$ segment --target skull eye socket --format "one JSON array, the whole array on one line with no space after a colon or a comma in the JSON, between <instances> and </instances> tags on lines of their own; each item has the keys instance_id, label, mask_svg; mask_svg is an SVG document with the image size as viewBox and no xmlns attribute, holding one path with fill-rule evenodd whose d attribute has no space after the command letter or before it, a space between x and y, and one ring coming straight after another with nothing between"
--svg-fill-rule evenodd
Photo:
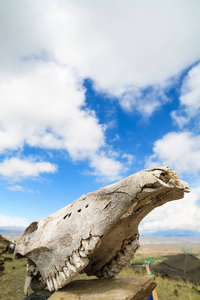
<instances>
[{"instance_id":1,"label":"skull eye socket","mask_svg":"<svg viewBox=\"0 0 200 300\"><path fill-rule=\"evenodd\" d=\"M36 222L32 222L34 223L31 223L27 229L26 229L24 233L26 241L27 242L34 236L37 231L38 227L38 223Z\"/></svg>"},{"instance_id":2,"label":"skull eye socket","mask_svg":"<svg viewBox=\"0 0 200 300\"><path fill-rule=\"evenodd\" d=\"M37 232L38 226L38 222L34 222L29 225L29 226L25 231L22 237L22 239L26 244L27 245L31 239L35 234ZM20 259L26 257L24 256L20 253L19 252L15 252L15 255L14 255L16 259Z\"/></svg>"}]
</instances>

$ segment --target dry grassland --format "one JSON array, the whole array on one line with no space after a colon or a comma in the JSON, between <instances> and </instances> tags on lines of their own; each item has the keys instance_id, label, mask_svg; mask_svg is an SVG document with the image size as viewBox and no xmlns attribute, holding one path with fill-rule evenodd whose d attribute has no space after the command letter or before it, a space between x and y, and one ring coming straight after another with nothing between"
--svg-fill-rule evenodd
<instances>
[{"instance_id":1,"label":"dry grassland","mask_svg":"<svg viewBox=\"0 0 200 300\"><path fill-rule=\"evenodd\" d=\"M26 270L26 259L15 261L6 261L4 264L5 269L2 276L0 276L0 299L3 300L13 300L11 299L19 300L24 297L23 293L23 289ZM157 276L156 281L158 285L156 289L158 296L158 300L200 300L200 286L192 283L181 280L174 280ZM150 257L153 259L153 263L157 263L170 256L179 253L179 250L187 247L180 245L143 245L137 253L135 258L133 262L135 264L145 264L146 260ZM145 275L145 266L141 267L130 267L123 270L118 276L122 278L141 276ZM190 245L186 248L190 248L200 259L200 245ZM13 257L13 254L1 254L1 259L8 257ZM84 275L78 275L76 279L87 278L87 279L91 278Z\"/></svg>"}]
</instances>

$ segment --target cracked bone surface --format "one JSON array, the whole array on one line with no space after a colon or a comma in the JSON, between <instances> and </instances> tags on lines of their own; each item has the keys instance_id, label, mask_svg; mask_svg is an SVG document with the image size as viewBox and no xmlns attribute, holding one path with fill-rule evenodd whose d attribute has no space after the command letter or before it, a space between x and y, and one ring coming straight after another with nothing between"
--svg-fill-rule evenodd
<instances>
[{"instance_id":1,"label":"cracked bone surface","mask_svg":"<svg viewBox=\"0 0 200 300\"><path fill-rule=\"evenodd\" d=\"M30 224L18 242L15 251L15 258L19 259L26 256L28 260L27 275L25 287L25 292L27 292L27 286L30 282L30 278L41 277L50 291L59 289L72 281L75 275L80 272L89 275L95 275L99 278L107 278L114 277L125 267L129 265L135 254L139 246L139 241L138 226L142 219L155 208L169 201L183 198L185 192L189 191L187 183L178 179L177 174L168 167L159 167L141 171L126 178L118 182L104 187L94 192L83 195L76 201L51 215ZM42 285L38 282L38 288Z\"/></svg>"}]
</instances>

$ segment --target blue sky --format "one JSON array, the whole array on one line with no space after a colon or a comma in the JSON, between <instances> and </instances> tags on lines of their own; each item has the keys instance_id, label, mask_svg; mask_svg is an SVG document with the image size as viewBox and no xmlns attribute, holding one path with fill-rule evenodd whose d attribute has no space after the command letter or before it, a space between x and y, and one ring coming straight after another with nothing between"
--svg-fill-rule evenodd
<instances>
[{"instance_id":1,"label":"blue sky","mask_svg":"<svg viewBox=\"0 0 200 300\"><path fill-rule=\"evenodd\" d=\"M192 191L184 199L167 204L155 210L144 219L140 227L141 234L154 234L162 232L200 234L200 120L199 116L200 108L200 2L195 0L163 1L125 1L119 0L95 1L65 0L6 1L0 0L1 38L0 72L0 226L26 226L32 221L46 216L67 205L81 196L145 168L161 165L167 165L177 172L180 178L189 182Z\"/></svg>"}]
</instances>

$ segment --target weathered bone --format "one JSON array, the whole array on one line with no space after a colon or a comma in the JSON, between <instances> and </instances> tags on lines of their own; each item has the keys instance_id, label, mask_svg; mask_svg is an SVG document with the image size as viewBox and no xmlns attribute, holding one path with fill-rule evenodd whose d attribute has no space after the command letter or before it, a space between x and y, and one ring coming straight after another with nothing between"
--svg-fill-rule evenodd
<instances>
[{"instance_id":1,"label":"weathered bone","mask_svg":"<svg viewBox=\"0 0 200 300\"><path fill-rule=\"evenodd\" d=\"M26 275L24 289L24 293L27 297L28 293L28 289L30 285L32 278L32 276L30 276Z\"/></svg>"},{"instance_id":2,"label":"weathered bone","mask_svg":"<svg viewBox=\"0 0 200 300\"><path fill-rule=\"evenodd\" d=\"M30 282L30 276L35 277L35 273L39 272L46 283L50 291L59 289L71 281L77 273L82 272L99 277L115 277L124 267L129 265L135 254L139 246L139 241L138 226L141 220L151 211L156 207L161 205L169 201L179 199L183 197L184 193L189 191L187 183L179 180L177 174L166 167L160 167L142 171L132 175L118 182L82 196L76 201L55 213L47 217L32 223L25 231L18 243L15 250L15 258L27 257L29 266L27 270L28 277L25 286L25 290L27 293L27 286ZM34 231L35 235L31 235Z\"/></svg>"}]
</instances>

